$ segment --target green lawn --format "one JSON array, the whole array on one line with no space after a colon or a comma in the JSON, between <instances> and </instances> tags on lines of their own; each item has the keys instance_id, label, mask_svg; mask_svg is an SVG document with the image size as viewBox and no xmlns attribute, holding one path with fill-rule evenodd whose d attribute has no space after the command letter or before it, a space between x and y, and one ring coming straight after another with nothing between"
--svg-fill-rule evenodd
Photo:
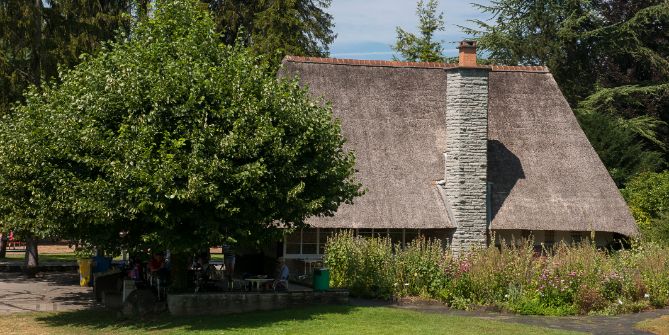
<instances>
[{"instance_id":1,"label":"green lawn","mask_svg":"<svg viewBox=\"0 0 669 335\"><path fill-rule=\"evenodd\" d=\"M8 315L0 318L0 329L10 329L13 334L112 334L116 335L148 333L155 334L394 334L490 334L498 335L511 334L578 334L523 325L492 321L476 318L451 316L380 307L319 306L309 308L226 316L178 318L165 316L142 321L131 321L119 319L115 314L102 310L93 310L57 313L31 313Z\"/></svg>"},{"instance_id":2,"label":"green lawn","mask_svg":"<svg viewBox=\"0 0 669 335\"><path fill-rule=\"evenodd\" d=\"M76 257L74 253L54 253L52 254L40 254L38 255L40 263L47 262L76 262ZM5 258L0 258L0 261L22 261L25 256L25 252L7 252Z\"/></svg>"},{"instance_id":3,"label":"green lawn","mask_svg":"<svg viewBox=\"0 0 669 335\"><path fill-rule=\"evenodd\" d=\"M641 322L636 325L637 328L659 335L669 335L669 315L665 315L655 319L646 320Z\"/></svg>"}]
</instances>

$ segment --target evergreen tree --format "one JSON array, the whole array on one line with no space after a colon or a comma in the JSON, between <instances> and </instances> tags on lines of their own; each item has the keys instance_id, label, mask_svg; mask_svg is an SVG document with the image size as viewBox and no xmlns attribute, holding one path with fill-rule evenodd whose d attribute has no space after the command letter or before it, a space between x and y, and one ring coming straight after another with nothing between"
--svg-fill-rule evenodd
<instances>
[{"instance_id":1,"label":"evergreen tree","mask_svg":"<svg viewBox=\"0 0 669 335\"><path fill-rule=\"evenodd\" d=\"M11 104L21 99L23 91L31 84L40 86L41 82L56 77L59 65L67 68L79 63L81 54L90 54L98 50L103 42L112 39L118 30L128 32L130 20L130 0L34 0L3 0L0 4L0 89L3 93L0 99L0 113L7 113Z\"/></svg>"},{"instance_id":2,"label":"evergreen tree","mask_svg":"<svg viewBox=\"0 0 669 335\"><path fill-rule=\"evenodd\" d=\"M669 132L666 125L669 120L669 60L669 3L663 0L629 1L625 0L499 0L487 5L477 5L481 10L493 17L493 22L474 20L475 28L462 27L466 33L476 36L481 47L488 53L490 58L499 63L514 65L547 65L579 118L584 130L620 186L635 174L644 171L657 171L666 167Z\"/></svg>"},{"instance_id":3,"label":"evergreen tree","mask_svg":"<svg viewBox=\"0 0 669 335\"><path fill-rule=\"evenodd\" d=\"M448 60L443 54L443 41L433 41L435 32L444 30L444 23L443 12L437 14L438 0L430 0L426 3L422 0L417 3L416 13L419 19L419 24L420 36L406 31L400 27L396 27L397 37L396 43L392 46L393 50L399 53L400 57L393 56L396 59L400 59L405 61L420 62L444 62Z\"/></svg>"},{"instance_id":4,"label":"evergreen tree","mask_svg":"<svg viewBox=\"0 0 669 335\"><path fill-rule=\"evenodd\" d=\"M277 65L285 55L309 56L326 57L329 53L329 45L335 40L333 17L325 11L330 6L331 0L265 0L255 1L233 0L207 0L224 42L229 45L234 45L238 40L246 44L258 55L266 55L272 65Z\"/></svg>"}]
</instances>

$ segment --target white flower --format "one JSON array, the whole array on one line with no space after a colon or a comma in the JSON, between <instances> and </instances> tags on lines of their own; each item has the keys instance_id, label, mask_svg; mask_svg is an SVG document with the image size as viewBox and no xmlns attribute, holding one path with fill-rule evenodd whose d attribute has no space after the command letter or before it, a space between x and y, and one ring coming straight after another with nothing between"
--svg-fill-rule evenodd
<instances>
[{"instance_id":1,"label":"white flower","mask_svg":"<svg viewBox=\"0 0 669 335\"><path fill-rule=\"evenodd\" d=\"M617 301L619 305L622 305L624 303L620 300L622 299L618 299Z\"/></svg>"},{"instance_id":2,"label":"white flower","mask_svg":"<svg viewBox=\"0 0 669 335\"><path fill-rule=\"evenodd\" d=\"M509 294L505 294L504 298L505 296L505 298L509 298Z\"/></svg>"},{"instance_id":3,"label":"white flower","mask_svg":"<svg viewBox=\"0 0 669 335\"><path fill-rule=\"evenodd\" d=\"M644 296L644 298L648 299L650 296L648 293L645 293Z\"/></svg>"}]
</instances>

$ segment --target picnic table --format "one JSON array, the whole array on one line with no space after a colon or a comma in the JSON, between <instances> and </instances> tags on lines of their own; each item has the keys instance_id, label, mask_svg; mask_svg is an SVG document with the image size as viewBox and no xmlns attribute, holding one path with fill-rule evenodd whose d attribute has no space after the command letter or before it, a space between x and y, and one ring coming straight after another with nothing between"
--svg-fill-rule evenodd
<instances>
[{"instance_id":1,"label":"picnic table","mask_svg":"<svg viewBox=\"0 0 669 335\"><path fill-rule=\"evenodd\" d=\"M274 280L273 278L269 278L263 277L265 278L257 277L251 277L246 279L245 280L251 284L251 288L252 290L255 286L256 291L260 291L260 286L266 283L273 282Z\"/></svg>"}]
</instances>

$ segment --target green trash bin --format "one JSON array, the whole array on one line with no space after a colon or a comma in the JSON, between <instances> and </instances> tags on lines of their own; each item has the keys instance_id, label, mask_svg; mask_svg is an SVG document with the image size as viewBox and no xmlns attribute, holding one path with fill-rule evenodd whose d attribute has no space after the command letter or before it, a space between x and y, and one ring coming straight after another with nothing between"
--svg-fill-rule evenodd
<instances>
[{"instance_id":1,"label":"green trash bin","mask_svg":"<svg viewBox=\"0 0 669 335\"><path fill-rule=\"evenodd\" d=\"M314 269L313 278L313 287L314 291L325 291L329 289L329 279L330 281L329 269L325 268L321 268L319 269Z\"/></svg>"}]
</instances>

